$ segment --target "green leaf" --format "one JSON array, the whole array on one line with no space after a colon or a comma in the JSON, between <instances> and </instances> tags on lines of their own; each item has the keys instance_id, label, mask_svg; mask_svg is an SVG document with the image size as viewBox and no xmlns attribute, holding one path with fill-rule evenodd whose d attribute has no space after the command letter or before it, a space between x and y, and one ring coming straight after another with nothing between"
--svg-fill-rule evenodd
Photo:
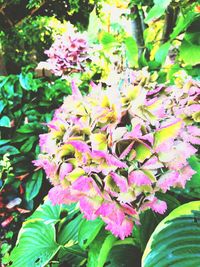
<instances>
[{"instance_id":1,"label":"green leaf","mask_svg":"<svg viewBox=\"0 0 200 267\"><path fill-rule=\"evenodd\" d=\"M1 113L6 105L6 103L2 100L0 100L0 113Z\"/></svg>"},{"instance_id":2,"label":"green leaf","mask_svg":"<svg viewBox=\"0 0 200 267\"><path fill-rule=\"evenodd\" d=\"M145 250L142 260L142 267L155 267L174 266L179 267L198 266L200 261L200 253L199 255L200 247L200 201L195 201L183 205L179 207L174 210L157 226L150 239Z\"/></svg>"},{"instance_id":3,"label":"green leaf","mask_svg":"<svg viewBox=\"0 0 200 267\"><path fill-rule=\"evenodd\" d=\"M67 223L63 226L59 232L58 239L58 243L63 245L70 246L71 246L77 243L78 241L78 230L80 225L82 221L82 214L80 214L68 223ZM68 243L70 244L67 244Z\"/></svg>"},{"instance_id":4,"label":"green leaf","mask_svg":"<svg viewBox=\"0 0 200 267\"><path fill-rule=\"evenodd\" d=\"M27 201L29 201L33 199L38 194L42 184L43 176L43 171L41 170L39 170L33 174L30 180L29 179L26 185L26 188L25 197Z\"/></svg>"},{"instance_id":5,"label":"green leaf","mask_svg":"<svg viewBox=\"0 0 200 267\"><path fill-rule=\"evenodd\" d=\"M0 127L5 127L10 128L11 126L11 122L9 118L10 117L4 116L0 119Z\"/></svg>"},{"instance_id":6,"label":"green leaf","mask_svg":"<svg viewBox=\"0 0 200 267\"><path fill-rule=\"evenodd\" d=\"M99 218L98 218L94 220L88 220L84 219L81 224L78 233L78 242L81 248L86 249L95 238L101 229L104 224L102 220Z\"/></svg>"},{"instance_id":7,"label":"green leaf","mask_svg":"<svg viewBox=\"0 0 200 267\"><path fill-rule=\"evenodd\" d=\"M184 62L186 65L190 65L194 66L195 65L200 64L200 52L199 45L195 44L193 44L185 40L184 39L180 47L180 53L179 58L184 61Z\"/></svg>"},{"instance_id":8,"label":"green leaf","mask_svg":"<svg viewBox=\"0 0 200 267\"><path fill-rule=\"evenodd\" d=\"M34 143L37 139L37 137L36 136L32 136L27 140L26 141L22 146L21 145L20 151L25 153L29 152L32 148Z\"/></svg>"},{"instance_id":9,"label":"green leaf","mask_svg":"<svg viewBox=\"0 0 200 267\"><path fill-rule=\"evenodd\" d=\"M154 4L155 4L150 10L148 13L146 18L145 19L145 23L148 23L153 20L157 19L162 16L165 12L165 11L170 3L171 3L172 0L164 0L160 1L158 0L154 0Z\"/></svg>"},{"instance_id":10,"label":"green leaf","mask_svg":"<svg viewBox=\"0 0 200 267\"><path fill-rule=\"evenodd\" d=\"M19 133L29 133L36 132L42 129L42 125L38 124L40 123L32 122L34 123L28 123L21 126L17 131Z\"/></svg>"},{"instance_id":11,"label":"green leaf","mask_svg":"<svg viewBox=\"0 0 200 267\"><path fill-rule=\"evenodd\" d=\"M138 66L138 49L137 44L133 37L126 37L124 41L126 49L126 54L128 62L130 66L130 67L134 67Z\"/></svg>"},{"instance_id":12,"label":"green leaf","mask_svg":"<svg viewBox=\"0 0 200 267\"><path fill-rule=\"evenodd\" d=\"M197 15L194 11L194 5L191 5L191 9L185 14L180 16L179 17L177 21L176 25L173 30L172 34L170 35L170 39L172 40L177 37L180 33L187 29L192 22L196 19Z\"/></svg>"},{"instance_id":13,"label":"green leaf","mask_svg":"<svg viewBox=\"0 0 200 267\"><path fill-rule=\"evenodd\" d=\"M12 140L8 139L1 139L0 142L0 146L4 145L5 144L10 142Z\"/></svg>"},{"instance_id":14,"label":"green leaf","mask_svg":"<svg viewBox=\"0 0 200 267\"><path fill-rule=\"evenodd\" d=\"M55 205L53 206L51 202L48 200L43 203L45 204L40 205L34 213L29 217L27 221L41 221L46 224L50 224L55 223L59 221L61 212L62 210L62 206L60 205Z\"/></svg>"},{"instance_id":15,"label":"green leaf","mask_svg":"<svg viewBox=\"0 0 200 267\"><path fill-rule=\"evenodd\" d=\"M31 266L38 267L42 267L46 265L57 252L59 250L59 246L56 242L55 237L55 229L54 225L42 223L44 222L25 222L19 234L17 245L11 253L10 259L12 262L11 267L27 267Z\"/></svg>"},{"instance_id":16,"label":"green leaf","mask_svg":"<svg viewBox=\"0 0 200 267\"><path fill-rule=\"evenodd\" d=\"M38 88L37 83L35 79L33 79L33 74L31 72L24 74L25 73L21 73L19 76L19 81L22 87L23 88L28 91L37 91Z\"/></svg>"},{"instance_id":17,"label":"green leaf","mask_svg":"<svg viewBox=\"0 0 200 267\"><path fill-rule=\"evenodd\" d=\"M108 50L110 49L117 44L115 38L112 34L107 32L103 32L102 34L101 32L101 37L100 41L104 47L104 49L108 49Z\"/></svg>"},{"instance_id":18,"label":"green leaf","mask_svg":"<svg viewBox=\"0 0 200 267\"><path fill-rule=\"evenodd\" d=\"M119 246L114 246L110 252L109 257L108 255L107 261L105 265L107 267L137 267L141 266L141 253L139 249L132 245L117 245ZM156 267L158 266L153 266Z\"/></svg>"},{"instance_id":19,"label":"green leaf","mask_svg":"<svg viewBox=\"0 0 200 267\"><path fill-rule=\"evenodd\" d=\"M150 149L151 148L149 148L143 144L139 144L135 149L136 153L136 157L135 159L140 162L142 163L145 159L149 158L152 154L152 153Z\"/></svg>"},{"instance_id":20,"label":"green leaf","mask_svg":"<svg viewBox=\"0 0 200 267\"><path fill-rule=\"evenodd\" d=\"M5 146L1 147L0 148L0 155L2 155L8 153L11 155L15 155L20 153L20 152L16 147L8 145Z\"/></svg>"},{"instance_id":21,"label":"green leaf","mask_svg":"<svg viewBox=\"0 0 200 267\"><path fill-rule=\"evenodd\" d=\"M88 256L88 260L87 267L103 267L106 262L108 255L113 246L113 245L117 239L116 237L112 235L108 235L104 229L101 231L95 239L90 245Z\"/></svg>"},{"instance_id":22,"label":"green leaf","mask_svg":"<svg viewBox=\"0 0 200 267\"><path fill-rule=\"evenodd\" d=\"M171 45L170 42L168 42L164 44L159 47L158 51L157 51L155 56L155 60L161 64L163 63L164 65L169 49Z\"/></svg>"}]
</instances>

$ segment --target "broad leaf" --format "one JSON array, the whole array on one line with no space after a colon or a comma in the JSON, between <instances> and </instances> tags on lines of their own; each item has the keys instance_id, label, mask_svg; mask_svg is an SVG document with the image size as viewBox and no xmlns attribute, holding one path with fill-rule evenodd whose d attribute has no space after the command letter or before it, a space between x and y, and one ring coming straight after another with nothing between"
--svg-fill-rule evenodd
<instances>
[{"instance_id":1,"label":"broad leaf","mask_svg":"<svg viewBox=\"0 0 200 267\"><path fill-rule=\"evenodd\" d=\"M59 249L59 245L55 242L55 227L49 223L48 225L38 221L39 222L26 222L20 231L18 239L17 246L13 250L11 254L10 259L12 262L11 267L27 267L32 266L37 267L41 267L45 266L56 253Z\"/></svg>"},{"instance_id":2,"label":"broad leaf","mask_svg":"<svg viewBox=\"0 0 200 267\"><path fill-rule=\"evenodd\" d=\"M64 245L68 247L73 245L77 243L78 241L78 231L77 231L81 223L83 218L82 219L82 214L80 214L68 223L64 224L59 232L58 239L58 243Z\"/></svg>"},{"instance_id":3,"label":"broad leaf","mask_svg":"<svg viewBox=\"0 0 200 267\"><path fill-rule=\"evenodd\" d=\"M44 204L39 206L35 212L28 218L28 221L41 221L46 224L50 224L55 223L59 220L62 209L62 207L61 205L57 205L53 206L52 204L48 199Z\"/></svg>"},{"instance_id":4,"label":"broad leaf","mask_svg":"<svg viewBox=\"0 0 200 267\"><path fill-rule=\"evenodd\" d=\"M145 159L149 158L152 154L152 153L150 149L151 148L149 148L143 144L139 144L135 149L136 153L136 157L135 159L140 162L142 163Z\"/></svg>"},{"instance_id":5,"label":"broad leaf","mask_svg":"<svg viewBox=\"0 0 200 267\"><path fill-rule=\"evenodd\" d=\"M79 245L84 249L88 247L90 244L95 238L101 229L104 223L103 222L101 219L98 218L94 220L88 220L84 219L81 224L79 229L78 236Z\"/></svg>"},{"instance_id":6,"label":"broad leaf","mask_svg":"<svg viewBox=\"0 0 200 267\"><path fill-rule=\"evenodd\" d=\"M117 245L119 246L114 246L110 252L109 257L108 255L107 261L105 265L107 267L122 267L120 266L129 267L139 267L140 265L141 257L141 253L139 250L139 249L132 245Z\"/></svg>"},{"instance_id":7,"label":"broad leaf","mask_svg":"<svg viewBox=\"0 0 200 267\"><path fill-rule=\"evenodd\" d=\"M108 235L104 229L102 230L91 244L90 244L88 256L88 260L87 267L103 267L107 259L107 257L114 244L117 239L116 237L112 235Z\"/></svg>"},{"instance_id":8,"label":"broad leaf","mask_svg":"<svg viewBox=\"0 0 200 267\"><path fill-rule=\"evenodd\" d=\"M55 231L54 223L57 222L60 216L61 206L52 206L48 200L36 210L33 214L27 221L23 223L22 229L20 230L16 246L11 253L10 258L12 262L12 267L30 267L28 266L41 267L45 266L57 252L59 250L59 246L56 242Z\"/></svg>"},{"instance_id":9,"label":"broad leaf","mask_svg":"<svg viewBox=\"0 0 200 267\"><path fill-rule=\"evenodd\" d=\"M195 201L183 205L177 208L170 213L157 227L149 240L142 259L142 267L155 267L174 266L178 267L199 266L200 258L200 228L199 224L200 218L200 201Z\"/></svg>"}]
</instances>

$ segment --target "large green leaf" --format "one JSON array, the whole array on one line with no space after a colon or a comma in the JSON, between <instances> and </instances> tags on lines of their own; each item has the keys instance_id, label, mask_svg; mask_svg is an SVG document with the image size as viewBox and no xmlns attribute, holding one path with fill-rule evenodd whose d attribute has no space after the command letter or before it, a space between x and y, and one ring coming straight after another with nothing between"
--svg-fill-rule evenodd
<instances>
[{"instance_id":1,"label":"large green leaf","mask_svg":"<svg viewBox=\"0 0 200 267\"><path fill-rule=\"evenodd\" d=\"M37 209L29 219L23 224L22 228L19 233L17 244L11 253L10 258L12 262L12 267L27 267L31 266L38 267L42 267L46 265L57 252L60 247L56 242L55 229L54 223L59 220L61 210L61 206L54 206L49 202L47 201Z\"/></svg>"},{"instance_id":2,"label":"large green leaf","mask_svg":"<svg viewBox=\"0 0 200 267\"><path fill-rule=\"evenodd\" d=\"M14 248L11 254L10 259L12 262L12 267L27 267L32 266L37 267L41 267L45 266L56 253L59 249L59 245L55 242L55 229L53 225L49 224L48 225L41 222L26 222L23 226L20 232L17 246Z\"/></svg>"},{"instance_id":3,"label":"large green leaf","mask_svg":"<svg viewBox=\"0 0 200 267\"><path fill-rule=\"evenodd\" d=\"M109 257L108 255L107 261L105 265L107 267L140 267L141 255L141 251L140 253L139 249L132 245L116 245L118 246L114 246L110 252ZM156 267L158 266L153 266Z\"/></svg>"},{"instance_id":4,"label":"large green leaf","mask_svg":"<svg viewBox=\"0 0 200 267\"><path fill-rule=\"evenodd\" d=\"M157 227L149 240L142 259L142 267L166 267L170 266L177 267L188 267L199 266L200 258L200 201L195 201L183 205L177 208L170 213Z\"/></svg>"},{"instance_id":5,"label":"large green leaf","mask_svg":"<svg viewBox=\"0 0 200 267\"><path fill-rule=\"evenodd\" d=\"M108 234L103 228L99 233L98 235L92 243L90 244L88 256L88 260L87 267L103 267L107 259L107 257L114 244L117 239L116 237L110 234L108 236Z\"/></svg>"},{"instance_id":6,"label":"large green leaf","mask_svg":"<svg viewBox=\"0 0 200 267\"><path fill-rule=\"evenodd\" d=\"M46 200L44 204L39 206L35 212L28 218L28 221L42 221L46 224L50 224L58 222L59 218L60 220L60 215L62 210L62 206L60 205L55 205L53 206L51 202L48 200Z\"/></svg>"},{"instance_id":7,"label":"large green leaf","mask_svg":"<svg viewBox=\"0 0 200 267\"><path fill-rule=\"evenodd\" d=\"M99 218L98 218L94 220L89 220L89 221L85 219L82 222L79 229L78 236L79 244L83 249L87 248L90 244L95 238L104 224L102 220Z\"/></svg>"},{"instance_id":8,"label":"large green leaf","mask_svg":"<svg viewBox=\"0 0 200 267\"><path fill-rule=\"evenodd\" d=\"M81 223L83 218L82 219L82 214L79 214L79 215L69 222L64 224L59 232L58 239L58 243L64 245L69 246L74 244L78 242L78 233L77 229L79 228L80 224Z\"/></svg>"}]
</instances>

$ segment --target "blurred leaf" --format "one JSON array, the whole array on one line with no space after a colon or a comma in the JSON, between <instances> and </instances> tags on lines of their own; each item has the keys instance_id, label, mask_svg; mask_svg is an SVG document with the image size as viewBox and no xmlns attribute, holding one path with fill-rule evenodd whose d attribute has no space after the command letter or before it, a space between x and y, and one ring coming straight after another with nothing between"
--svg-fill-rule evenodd
<instances>
[{"instance_id":1,"label":"blurred leaf","mask_svg":"<svg viewBox=\"0 0 200 267\"><path fill-rule=\"evenodd\" d=\"M134 67L138 66L138 49L137 44L133 37L126 37L124 41L126 49L126 53L128 62L130 65L130 67Z\"/></svg>"},{"instance_id":2,"label":"blurred leaf","mask_svg":"<svg viewBox=\"0 0 200 267\"><path fill-rule=\"evenodd\" d=\"M2 155L6 153L9 153L11 155L15 155L20 153L20 152L16 147L8 145L1 147L0 148L0 155Z\"/></svg>"},{"instance_id":3,"label":"blurred leaf","mask_svg":"<svg viewBox=\"0 0 200 267\"><path fill-rule=\"evenodd\" d=\"M4 145L5 144L10 142L12 140L8 139L1 139L0 142L0 146Z\"/></svg>"},{"instance_id":4,"label":"blurred leaf","mask_svg":"<svg viewBox=\"0 0 200 267\"><path fill-rule=\"evenodd\" d=\"M32 200L35 196L37 196L38 193L41 187L43 178L43 171L41 170L36 171L38 172L34 172L31 178L32 179L29 179L26 185L26 189L25 196L26 200L28 201Z\"/></svg>"},{"instance_id":5,"label":"blurred leaf","mask_svg":"<svg viewBox=\"0 0 200 267\"><path fill-rule=\"evenodd\" d=\"M24 74L25 73L21 73L19 76L19 80L21 85L25 90L30 91L37 91L38 87L36 82L37 81L33 79L33 74L31 72Z\"/></svg>"},{"instance_id":6,"label":"blurred leaf","mask_svg":"<svg viewBox=\"0 0 200 267\"><path fill-rule=\"evenodd\" d=\"M96 13L96 8L94 8L92 12L91 11L89 19L88 32L87 30L89 39L90 42L95 42L97 41L98 33L101 27L101 23L99 18L98 17Z\"/></svg>"},{"instance_id":7,"label":"blurred leaf","mask_svg":"<svg viewBox=\"0 0 200 267\"><path fill-rule=\"evenodd\" d=\"M165 142L171 138L175 138L177 135L182 125L182 120L181 122L180 120L176 122L160 129L161 130L157 130L157 132L155 132L154 146L155 148L157 147L164 142Z\"/></svg>"},{"instance_id":8,"label":"blurred leaf","mask_svg":"<svg viewBox=\"0 0 200 267\"><path fill-rule=\"evenodd\" d=\"M10 128L11 126L11 122L9 118L10 117L4 116L0 119L0 127L5 127Z\"/></svg>"},{"instance_id":9,"label":"blurred leaf","mask_svg":"<svg viewBox=\"0 0 200 267\"><path fill-rule=\"evenodd\" d=\"M32 122L34 123L28 123L21 126L17 131L19 133L31 133L42 129L42 125L38 124L40 123Z\"/></svg>"},{"instance_id":10,"label":"blurred leaf","mask_svg":"<svg viewBox=\"0 0 200 267\"><path fill-rule=\"evenodd\" d=\"M200 52L199 45L193 44L185 40L184 39L180 47L180 59L182 59L186 65L190 65L194 66L195 65L200 64Z\"/></svg>"},{"instance_id":11,"label":"blurred leaf","mask_svg":"<svg viewBox=\"0 0 200 267\"><path fill-rule=\"evenodd\" d=\"M162 16L165 12L165 11L170 3L171 3L172 0L164 0L160 1L158 0L154 0L154 5L150 10L148 13L146 18L145 19L145 23L148 23L153 20L157 19Z\"/></svg>"},{"instance_id":12,"label":"blurred leaf","mask_svg":"<svg viewBox=\"0 0 200 267\"><path fill-rule=\"evenodd\" d=\"M197 16L197 15L194 11L194 5L191 5L191 7L187 13L178 17L176 25L173 30L172 35L171 33L170 38L171 40L175 38L182 32L188 28L190 24L194 21Z\"/></svg>"},{"instance_id":13,"label":"blurred leaf","mask_svg":"<svg viewBox=\"0 0 200 267\"><path fill-rule=\"evenodd\" d=\"M6 103L2 100L0 100L0 114L2 112L6 105Z\"/></svg>"},{"instance_id":14,"label":"blurred leaf","mask_svg":"<svg viewBox=\"0 0 200 267\"><path fill-rule=\"evenodd\" d=\"M168 42L164 44L159 47L158 51L157 51L155 56L155 60L161 64L163 63L164 65L169 49L171 45L171 44L172 43Z\"/></svg>"},{"instance_id":15,"label":"blurred leaf","mask_svg":"<svg viewBox=\"0 0 200 267\"><path fill-rule=\"evenodd\" d=\"M20 151L25 153L29 152L32 148L34 143L38 138L37 136L32 136L27 140L26 141L22 146L21 145Z\"/></svg>"},{"instance_id":16,"label":"blurred leaf","mask_svg":"<svg viewBox=\"0 0 200 267\"><path fill-rule=\"evenodd\" d=\"M117 45L117 43L114 36L110 33L106 32L102 32L101 34L100 41L104 47L105 51L107 48L108 50L112 48L112 47Z\"/></svg>"}]
</instances>

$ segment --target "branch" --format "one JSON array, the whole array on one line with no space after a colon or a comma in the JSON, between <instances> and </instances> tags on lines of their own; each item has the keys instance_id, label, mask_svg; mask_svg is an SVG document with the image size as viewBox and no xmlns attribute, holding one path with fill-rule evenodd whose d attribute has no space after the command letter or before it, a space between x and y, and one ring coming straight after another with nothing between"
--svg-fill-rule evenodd
<instances>
[{"instance_id":1,"label":"branch","mask_svg":"<svg viewBox=\"0 0 200 267\"><path fill-rule=\"evenodd\" d=\"M17 22L14 26L18 26L22 24L25 19L29 19L43 6L46 2L46 0L43 0L43 1L40 6L32 10L31 11L29 15Z\"/></svg>"},{"instance_id":2,"label":"branch","mask_svg":"<svg viewBox=\"0 0 200 267\"><path fill-rule=\"evenodd\" d=\"M166 11L165 19L164 24L163 34L162 39L162 44L168 41L171 33L172 33L173 29L175 25L179 10L179 8L177 7L173 7L169 6Z\"/></svg>"},{"instance_id":3,"label":"branch","mask_svg":"<svg viewBox=\"0 0 200 267\"><path fill-rule=\"evenodd\" d=\"M132 20L132 28L133 36L137 43L138 47L138 53L139 57L141 56L144 50L144 46L143 29L143 23L137 6L135 5L131 10L131 14L133 14L135 18L133 19Z\"/></svg>"}]
</instances>

